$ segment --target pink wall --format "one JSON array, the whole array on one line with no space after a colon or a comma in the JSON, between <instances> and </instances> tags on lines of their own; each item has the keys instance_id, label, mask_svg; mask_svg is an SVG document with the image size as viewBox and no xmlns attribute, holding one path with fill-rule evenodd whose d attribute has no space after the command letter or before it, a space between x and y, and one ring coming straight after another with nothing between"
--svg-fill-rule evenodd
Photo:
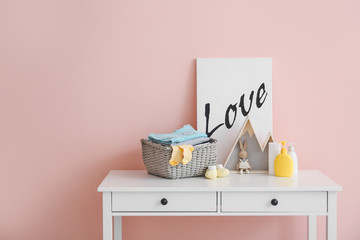
<instances>
[{"instance_id":1,"label":"pink wall","mask_svg":"<svg viewBox=\"0 0 360 240\"><path fill-rule=\"evenodd\" d=\"M360 117L357 97L360 86L359 62L360 48L360 4L357 0L255 1L226 0L222 1L197 0L175 1L164 0L142 1L124 0L104 1L74 0L70 1L56 0L10 1L2 0L0 4L0 182L1 189L0 208L0 239L8 240L23 239L102 239L101 194L95 190L110 169L143 169L139 139L151 132L168 132L186 123L196 124L195 57L273 57L274 134L277 139L290 139L297 142L300 169L319 169L344 187L339 196L339 239L360 239L358 223L360 194L358 174L360 166L358 143ZM237 239L240 233L248 240L257 239L306 239L306 217L180 217L129 217L124 219L124 239L166 239L169 234L173 240L194 239ZM319 218L319 239L324 239L324 218Z\"/></svg>"}]
</instances>

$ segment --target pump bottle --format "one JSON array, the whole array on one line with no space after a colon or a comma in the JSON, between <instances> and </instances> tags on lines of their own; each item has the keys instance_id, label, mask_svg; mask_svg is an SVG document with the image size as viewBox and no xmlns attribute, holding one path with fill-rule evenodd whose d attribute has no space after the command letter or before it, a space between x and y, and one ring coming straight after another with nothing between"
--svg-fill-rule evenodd
<instances>
[{"instance_id":1,"label":"pump bottle","mask_svg":"<svg viewBox=\"0 0 360 240\"><path fill-rule=\"evenodd\" d=\"M281 141L282 146L281 153L275 158L274 165L275 176L280 177L291 177L293 173L294 169L294 166L293 161L289 154L288 155L287 150L285 147L285 143L287 143L283 141L282 143Z\"/></svg>"}]
</instances>

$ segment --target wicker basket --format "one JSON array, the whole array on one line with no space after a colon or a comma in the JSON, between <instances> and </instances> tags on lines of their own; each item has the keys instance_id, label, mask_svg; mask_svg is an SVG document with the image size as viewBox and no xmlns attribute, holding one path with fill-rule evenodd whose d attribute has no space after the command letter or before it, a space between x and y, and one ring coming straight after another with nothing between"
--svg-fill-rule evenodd
<instances>
[{"instance_id":1,"label":"wicker basket","mask_svg":"<svg viewBox=\"0 0 360 240\"><path fill-rule=\"evenodd\" d=\"M212 138L209 142L197 145L194 146L194 150L192 153L192 159L188 164L184 165L181 163L176 166L171 166L169 162L172 154L172 148L168 145L164 145L155 143L149 140L141 139L143 160L149 174L159 176L164 178L173 179L186 178L198 176L203 176L206 170L209 165L214 165L217 159L216 150L216 140Z\"/></svg>"}]
</instances>

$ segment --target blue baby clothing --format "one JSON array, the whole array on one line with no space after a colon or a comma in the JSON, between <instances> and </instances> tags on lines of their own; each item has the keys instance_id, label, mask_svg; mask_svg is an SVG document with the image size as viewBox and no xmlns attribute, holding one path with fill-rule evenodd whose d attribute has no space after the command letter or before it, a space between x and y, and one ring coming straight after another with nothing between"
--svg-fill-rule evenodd
<instances>
[{"instance_id":1,"label":"blue baby clothing","mask_svg":"<svg viewBox=\"0 0 360 240\"><path fill-rule=\"evenodd\" d=\"M149 134L149 140L151 140L155 142L163 144L178 145L183 142L198 138L207 138L207 134L199 132L193 129L191 125L187 124L183 128L175 130L173 133L167 134Z\"/></svg>"}]
</instances>

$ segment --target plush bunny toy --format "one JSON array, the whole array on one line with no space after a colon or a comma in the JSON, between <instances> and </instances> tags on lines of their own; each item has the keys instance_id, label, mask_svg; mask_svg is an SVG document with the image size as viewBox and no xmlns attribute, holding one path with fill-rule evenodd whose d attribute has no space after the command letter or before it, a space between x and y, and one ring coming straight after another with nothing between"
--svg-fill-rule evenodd
<instances>
[{"instance_id":1,"label":"plush bunny toy","mask_svg":"<svg viewBox=\"0 0 360 240\"><path fill-rule=\"evenodd\" d=\"M247 142L245 139L244 144L243 144L240 139L239 142L240 146L239 161L236 167L237 172L239 170L241 175L242 173L243 175L244 169L246 173L250 173L251 169L252 169L249 163L248 158L248 154L246 150L247 148Z\"/></svg>"}]
</instances>

